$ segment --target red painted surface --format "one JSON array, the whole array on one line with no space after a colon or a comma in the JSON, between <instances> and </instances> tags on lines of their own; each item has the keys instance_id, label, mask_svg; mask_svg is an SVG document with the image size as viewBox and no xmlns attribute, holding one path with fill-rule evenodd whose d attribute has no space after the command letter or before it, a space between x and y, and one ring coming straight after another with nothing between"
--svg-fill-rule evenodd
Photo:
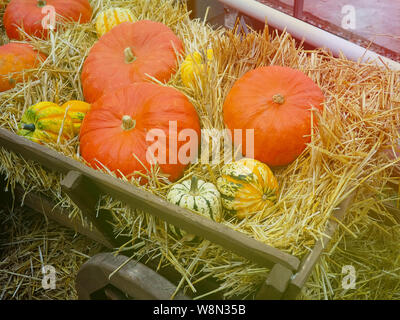
<instances>
[{"instance_id":1,"label":"red painted surface","mask_svg":"<svg viewBox=\"0 0 400 320\"><path fill-rule=\"evenodd\" d=\"M387 49L400 53L400 0L338 0L334 1L330 0L304 0L304 11L310 14L328 22L340 28L345 14L342 14L342 7L349 4L355 8L356 18L356 26L355 30L347 29L351 32ZM281 3L288 5L293 6L294 0L280 0ZM268 5L269 0L258 0ZM324 28L323 24L321 27Z\"/></svg>"}]
</instances>

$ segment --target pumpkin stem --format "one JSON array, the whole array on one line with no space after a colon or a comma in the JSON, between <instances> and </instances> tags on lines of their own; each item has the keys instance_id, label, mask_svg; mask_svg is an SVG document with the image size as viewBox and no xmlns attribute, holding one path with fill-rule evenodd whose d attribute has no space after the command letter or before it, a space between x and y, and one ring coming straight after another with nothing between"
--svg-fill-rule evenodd
<instances>
[{"instance_id":1,"label":"pumpkin stem","mask_svg":"<svg viewBox=\"0 0 400 320\"><path fill-rule=\"evenodd\" d=\"M268 196L265 192L262 197L263 202L264 201L268 200Z\"/></svg>"},{"instance_id":2,"label":"pumpkin stem","mask_svg":"<svg viewBox=\"0 0 400 320\"><path fill-rule=\"evenodd\" d=\"M131 116L127 115L124 115L122 118L122 126L123 130L127 131L135 128L136 124L136 120L132 119Z\"/></svg>"},{"instance_id":3,"label":"pumpkin stem","mask_svg":"<svg viewBox=\"0 0 400 320\"><path fill-rule=\"evenodd\" d=\"M280 94L275 94L272 98L273 102L281 105L284 104L285 100L284 96Z\"/></svg>"},{"instance_id":4,"label":"pumpkin stem","mask_svg":"<svg viewBox=\"0 0 400 320\"><path fill-rule=\"evenodd\" d=\"M46 7L46 3L47 4L45 0L38 0L37 2L37 6L40 8L44 7L45 5Z\"/></svg>"},{"instance_id":5,"label":"pumpkin stem","mask_svg":"<svg viewBox=\"0 0 400 320\"><path fill-rule=\"evenodd\" d=\"M128 64L133 63L136 59L135 55L133 53L132 49L129 47L128 47L124 49L125 63Z\"/></svg>"},{"instance_id":6,"label":"pumpkin stem","mask_svg":"<svg viewBox=\"0 0 400 320\"><path fill-rule=\"evenodd\" d=\"M27 130L33 132L36 130L35 124L31 123L29 124L23 124L22 128L23 130Z\"/></svg>"},{"instance_id":7,"label":"pumpkin stem","mask_svg":"<svg viewBox=\"0 0 400 320\"><path fill-rule=\"evenodd\" d=\"M191 179L191 185L190 190L189 192L193 195L197 194L198 190L198 180L197 176L193 175Z\"/></svg>"}]
</instances>

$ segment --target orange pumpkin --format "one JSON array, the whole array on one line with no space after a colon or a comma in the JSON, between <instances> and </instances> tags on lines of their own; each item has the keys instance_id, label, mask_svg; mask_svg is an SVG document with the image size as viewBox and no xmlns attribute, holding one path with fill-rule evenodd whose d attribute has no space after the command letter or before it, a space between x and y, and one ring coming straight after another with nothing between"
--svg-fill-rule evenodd
<instances>
[{"instance_id":1,"label":"orange pumpkin","mask_svg":"<svg viewBox=\"0 0 400 320\"><path fill-rule=\"evenodd\" d=\"M37 68L46 58L45 56L35 51L33 47L27 44L17 43L10 43L0 47L0 92L8 90L14 87L16 83L22 82L24 79L24 71L27 70Z\"/></svg>"},{"instance_id":2,"label":"orange pumpkin","mask_svg":"<svg viewBox=\"0 0 400 320\"><path fill-rule=\"evenodd\" d=\"M170 181L174 181L181 177L185 168L197 155L200 133L200 122L195 108L182 93L173 88L160 86L152 83L136 83L113 92L105 94L93 104L83 121L80 133L80 148L82 157L94 168L106 167L110 170L119 174L119 172L128 177L137 176L137 172L148 173L156 159L163 174L167 175ZM181 137L189 131L194 134L193 138ZM183 159L183 152L187 158ZM188 155L187 150L191 150Z\"/></svg>"},{"instance_id":3,"label":"orange pumpkin","mask_svg":"<svg viewBox=\"0 0 400 320\"><path fill-rule=\"evenodd\" d=\"M92 47L88 56L83 65L82 77L82 85L86 102L92 103L96 100L104 93L123 87L132 83L147 81L149 75L163 82L167 81L175 71L177 62L176 52L182 52L183 48L182 43L176 35L164 24L147 20L143 20L134 23L126 22L118 25L101 37L97 43Z\"/></svg>"},{"instance_id":4,"label":"orange pumpkin","mask_svg":"<svg viewBox=\"0 0 400 320\"><path fill-rule=\"evenodd\" d=\"M74 134L79 134L82 122L86 114L90 109L91 105L83 101L73 100L69 101L68 101L61 106L65 111L68 108L67 114L68 112L68 114L72 120L74 129Z\"/></svg>"},{"instance_id":5,"label":"orange pumpkin","mask_svg":"<svg viewBox=\"0 0 400 320\"><path fill-rule=\"evenodd\" d=\"M85 23L90 21L92 13L92 9L88 0L11 0L7 6L4 16L3 21L8 37L11 39L23 40L18 28L23 27L24 31L29 35L45 39L48 34L48 30L43 28L42 21L52 22L47 19L51 18L51 14L45 10L43 13L42 11L45 6L52 6L55 10L55 20L59 21L63 19L70 21L78 21L81 23Z\"/></svg>"},{"instance_id":6,"label":"orange pumpkin","mask_svg":"<svg viewBox=\"0 0 400 320\"><path fill-rule=\"evenodd\" d=\"M247 73L236 82L228 94L223 106L223 115L226 126L230 129L242 129L243 134L242 145L242 151L247 150L246 141L244 134L246 129L254 129L254 158L271 166L280 166L288 164L295 160L304 150L311 139L312 119L312 109L321 111L324 98L322 91L310 78L300 71L291 68L278 66L259 67ZM317 117L313 117L313 124L317 123Z\"/></svg>"}]
</instances>

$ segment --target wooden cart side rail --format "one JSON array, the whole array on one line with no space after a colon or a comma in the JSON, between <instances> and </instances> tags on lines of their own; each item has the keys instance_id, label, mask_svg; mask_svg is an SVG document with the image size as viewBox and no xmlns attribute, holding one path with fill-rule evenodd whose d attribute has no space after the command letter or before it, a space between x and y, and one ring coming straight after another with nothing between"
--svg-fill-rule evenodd
<instances>
[{"instance_id":1,"label":"wooden cart side rail","mask_svg":"<svg viewBox=\"0 0 400 320\"><path fill-rule=\"evenodd\" d=\"M275 264L279 264L291 270L296 271L300 264L300 260L294 256L262 243L224 225L215 222L172 204L150 193L111 176L95 170L83 164L46 147L19 136L5 129L0 128L0 145L8 150L19 154L25 158L39 163L48 169L57 171L66 174L71 171L77 172L97 187L99 191L125 203L134 209L140 209L162 219L167 222L219 245L230 251L261 265L272 268Z\"/></svg>"}]
</instances>

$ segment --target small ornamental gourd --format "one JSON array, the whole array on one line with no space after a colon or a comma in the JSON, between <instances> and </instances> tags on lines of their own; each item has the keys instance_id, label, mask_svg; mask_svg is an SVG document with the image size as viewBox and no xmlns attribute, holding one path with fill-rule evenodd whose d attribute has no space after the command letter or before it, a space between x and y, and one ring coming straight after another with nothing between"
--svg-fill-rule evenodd
<instances>
[{"instance_id":1,"label":"small ornamental gourd","mask_svg":"<svg viewBox=\"0 0 400 320\"><path fill-rule=\"evenodd\" d=\"M26 70L37 68L46 58L45 56L38 52L29 44L17 43L10 43L0 47L0 92L12 89L18 83L23 81L26 75Z\"/></svg>"},{"instance_id":2,"label":"small ornamental gourd","mask_svg":"<svg viewBox=\"0 0 400 320\"><path fill-rule=\"evenodd\" d=\"M74 130L74 134L77 135L79 134L82 122L86 114L90 109L91 105L83 101L73 100L69 101L68 101L61 106L64 110L67 110L67 113L70 117L73 123Z\"/></svg>"},{"instance_id":3,"label":"small ornamental gourd","mask_svg":"<svg viewBox=\"0 0 400 320\"><path fill-rule=\"evenodd\" d=\"M103 11L97 16L96 21L96 30L99 37L110 31L114 27L124 22L134 22L137 20L130 10L126 8L120 8L110 8Z\"/></svg>"},{"instance_id":4,"label":"small ornamental gourd","mask_svg":"<svg viewBox=\"0 0 400 320\"><path fill-rule=\"evenodd\" d=\"M196 52L187 55L181 66L181 77L183 84L187 87L193 86L197 77L204 73L209 71L209 64L213 58L213 49L208 49L206 55L204 52L200 53L201 52Z\"/></svg>"},{"instance_id":5,"label":"small ornamental gourd","mask_svg":"<svg viewBox=\"0 0 400 320\"><path fill-rule=\"evenodd\" d=\"M243 158L244 159L224 165L221 170L221 175L217 180L217 187L221 194L222 203L225 208L235 214L237 218L242 219L265 208L273 205L277 198L278 188L278 184L276 179L269 167L259 161L253 159Z\"/></svg>"},{"instance_id":6,"label":"small ornamental gourd","mask_svg":"<svg viewBox=\"0 0 400 320\"><path fill-rule=\"evenodd\" d=\"M167 200L172 203L195 212L198 214L215 221L220 222L222 218L221 196L215 185L197 178L196 176L192 176L192 178L184 181L173 186L171 188L167 195ZM184 236L188 234L184 231L171 225L170 226L173 233L179 236Z\"/></svg>"},{"instance_id":7,"label":"small ornamental gourd","mask_svg":"<svg viewBox=\"0 0 400 320\"><path fill-rule=\"evenodd\" d=\"M73 137L73 127L72 120L60 106L51 102L41 102L29 107L25 112L22 117L17 134L25 137L33 141L41 144L48 143L56 143L58 142L63 143Z\"/></svg>"},{"instance_id":8,"label":"small ornamental gourd","mask_svg":"<svg viewBox=\"0 0 400 320\"><path fill-rule=\"evenodd\" d=\"M44 39L48 37L48 29L44 27L46 20L46 14L48 14L50 24L53 14L56 22L67 21L73 21L82 23L86 23L90 21L92 13L92 9L88 0L11 0L8 4L4 14L3 23L9 39L21 40L24 38L18 29L18 28L22 27L27 34L31 36L35 36ZM49 8L53 8L54 12L49 11Z\"/></svg>"},{"instance_id":9,"label":"small ornamental gourd","mask_svg":"<svg viewBox=\"0 0 400 320\"><path fill-rule=\"evenodd\" d=\"M284 166L295 160L305 149L311 138L313 130L317 126L318 114L323 108L324 95L320 88L307 76L303 72L287 67L275 66L259 67L248 72L235 83L228 94L223 106L223 115L226 126L231 130L254 130L254 143L251 147L254 151L252 157L270 166ZM241 139L242 150L247 150L247 139ZM248 143L253 144L253 140Z\"/></svg>"}]
</instances>

